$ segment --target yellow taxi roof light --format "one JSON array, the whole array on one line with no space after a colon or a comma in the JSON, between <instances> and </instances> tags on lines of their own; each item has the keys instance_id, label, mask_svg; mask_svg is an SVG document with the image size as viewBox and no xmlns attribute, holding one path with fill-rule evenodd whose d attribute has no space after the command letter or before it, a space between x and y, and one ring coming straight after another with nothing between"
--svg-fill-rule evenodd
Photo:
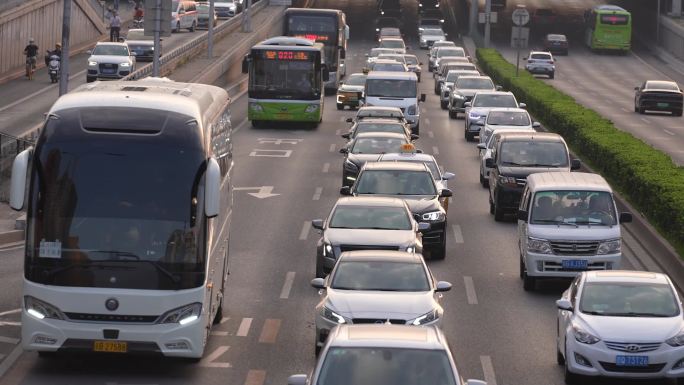
<instances>
[{"instance_id":1,"label":"yellow taxi roof light","mask_svg":"<svg viewBox=\"0 0 684 385\"><path fill-rule=\"evenodd\" d=\"M414 145L410 143L406 143L401 145L401 153L415 153L416 151L416 149Z\"/></svg>"}]
</instances>

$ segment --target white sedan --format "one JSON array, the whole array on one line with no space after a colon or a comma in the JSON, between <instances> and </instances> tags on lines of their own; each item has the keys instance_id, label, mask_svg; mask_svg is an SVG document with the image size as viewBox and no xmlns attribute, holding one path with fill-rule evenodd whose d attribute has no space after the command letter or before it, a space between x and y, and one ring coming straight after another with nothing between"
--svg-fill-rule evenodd
<instances>
[{"instance_id":1,"label":"white sedan","mask_svg":"<svg viewBox=\"0 0 684 385\"><path fill-rule=\"evenodd\" d=\"M672 283L667 275L649 272L616 270L583 272L573 280L570 287L557 302L558 312L557 362L565 367L565 380L567 384L582 383L580 376L601 376L623 378L684 378L684 321L681 302Z\"/></svg>"}]
</instances>

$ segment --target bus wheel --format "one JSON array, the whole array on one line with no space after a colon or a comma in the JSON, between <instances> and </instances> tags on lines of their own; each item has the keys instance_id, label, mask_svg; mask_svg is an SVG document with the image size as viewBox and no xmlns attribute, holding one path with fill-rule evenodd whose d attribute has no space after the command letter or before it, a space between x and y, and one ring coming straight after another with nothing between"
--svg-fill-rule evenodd
<instances>
[{"instance_id":1,"label":"bus wheel","mask_svg":"<svg viewBox=\"0 0 684 385\"><path fill-rule=\"evenodd\" d=\"M253 128L259 128L263 127L263 123L261 121L253 120L251 122Z\"/></svg>"}]
</instances>

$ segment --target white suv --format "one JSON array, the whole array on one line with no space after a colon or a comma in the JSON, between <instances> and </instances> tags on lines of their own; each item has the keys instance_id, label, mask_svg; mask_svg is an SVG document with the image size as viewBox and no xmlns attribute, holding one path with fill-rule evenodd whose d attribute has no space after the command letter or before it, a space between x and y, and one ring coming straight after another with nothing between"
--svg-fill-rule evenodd
<instances>
[{"instance_id":1,"label":"white suv","mask_svg":"<svg viewBox=\"0 0 684 385\"><path fill-rule=\"evenodd\" d=\"M91 82L102 79L116 80L127 76L135 70L136 59L135 52L131 52L127 43L109 42L98 42L93 50L87 51L90 56L88 59L87 82Z\"/></svg>"}]
</instances>

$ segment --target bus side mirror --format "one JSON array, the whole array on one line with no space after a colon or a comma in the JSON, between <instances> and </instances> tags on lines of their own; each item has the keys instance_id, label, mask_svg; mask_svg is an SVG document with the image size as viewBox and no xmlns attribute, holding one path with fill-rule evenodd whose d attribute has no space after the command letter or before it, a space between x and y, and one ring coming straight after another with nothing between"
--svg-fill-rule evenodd
<instances>
[{"instance_id":1,"label":"bus side mirror","mask_svg":"<svg viewBox=\"0 0 684 385\"><path fill-rule=\"evenodd\" d=\"M10 186L10 207L15 210L19 211L23 208L25 195L27 177L29 161L32 153L32 147L23 151L16 156L14 162L13 162Z\"/></svg>"},{"instance_id":2,"label":"bus side mirror","mask_svg":"<svg viewBox=\"0 0 684 385\"><path fill-rule=\"evenodd\" d=\"M330 81L329 80L329 71L327 65L323 65L322 68L322 78L324 82Z\"/></svg>"},{"instance_id":3,"label":"bus side mirror","mask_svg":"<svg viewBox=\"0 0 684 385\"><path fill-rule=\"evenodd\" d=\"M221 174L220 167L216 159L212 158L207 161L207 167L205 175L205 215L209 218L215 217L219 214L220 204L220 196Z\"/></svg>"},{"instance_id":4,"label":"bus side mirror","mask_svg":"<svg viewBox=\"0 0 684 385\"><path fill-rule=\"evenodd\" d=\"M345 39L349 40L350 38L350 29L348 25L345 25Z\"/></svg>"},{"instance_id":5,"label":"bus side mirror","mask_svg":"<svg viewBox=\"0 0 684 385\"><path fill-rule=\"evenodd\" d=\"M249 71L249 64L251 60L250 55L248 54L244 56L242 63L242 73L247 74Z\"/></svg>"}]
</instances>

